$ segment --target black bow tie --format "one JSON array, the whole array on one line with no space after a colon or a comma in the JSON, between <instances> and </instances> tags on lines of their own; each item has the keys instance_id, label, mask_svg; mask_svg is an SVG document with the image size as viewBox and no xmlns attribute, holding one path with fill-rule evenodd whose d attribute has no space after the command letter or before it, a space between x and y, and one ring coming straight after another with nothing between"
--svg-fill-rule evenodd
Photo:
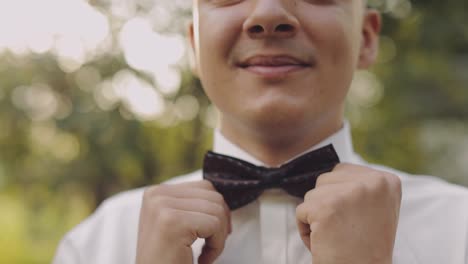
<instances>
[{"instance_id":1,"label":"black bow tie","mask_svg":"<svg viewBox=\"0 0 468 264\"><path fill-rule=\"evenodd\" d=\"M209 181L213 184L217 191L221 193L230 209L234 210L250 203L257 199L265 189L276 188L281 188L291 195L298 197L303 198L308 191L314 188L318 177L323 173L331 171L340 162L335 150L332 145L328 145L319 149L307 153L277 168L268 168L254 165L245 161L209 151L205 156L203 170L203 178Z\"/></svg>"}]
</instances>

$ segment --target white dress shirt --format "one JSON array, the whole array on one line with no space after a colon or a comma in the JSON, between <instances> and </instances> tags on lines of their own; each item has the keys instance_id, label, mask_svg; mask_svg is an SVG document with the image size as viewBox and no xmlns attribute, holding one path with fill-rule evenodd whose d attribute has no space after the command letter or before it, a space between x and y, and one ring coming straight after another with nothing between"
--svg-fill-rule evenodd
<instances>
[{"instance_id":1,"label":"white dress shirt","mask_svg":"<svg viewBox=\"0 0 468 264\"><path fill-rule=\"evenodd\" d=\"M412 176L386 167L368 164L353 152L349 127L347 123L342 129L313 148L314 149L332 143L342 162L364 165L396 174L402 179L403 195L394 252L394 264L468 264L468 189L445 182L437 178L425 176ZM313 263L310 252L304 245L296 228L295 209L302 200L289 195L279 189L267 190L254 202L231 213L233 229L227 240L224 251L215 263L220 264L309 264ZM119 194L105 201L92 215L66 235L59 245L53 264L131 264L135 259L138 224L143 188ZM242 159L257 165L263 165L262 163L229 141L216 130L213 151ZM190 174L174 178L170 183L193 181L202 179L201 170ZM192 246L196 264L196 258L200 253L205 240L199 239Z\"/></svg>"}]
</instances>

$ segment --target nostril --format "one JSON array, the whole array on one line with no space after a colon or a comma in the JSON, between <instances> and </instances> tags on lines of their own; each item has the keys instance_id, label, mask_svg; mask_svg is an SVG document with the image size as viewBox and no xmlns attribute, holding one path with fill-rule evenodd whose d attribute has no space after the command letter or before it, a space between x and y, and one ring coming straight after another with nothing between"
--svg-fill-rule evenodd
<instances>
[{"instance_id":1,"label":"nostril","mask_svg":"<svg viewBox=\"0 0 468 264\"><path fill-rule=\"evenodd\" d=\"M254 25L256 26L252 26L249 30L250 33L255 34L262 33L264 31L263 27L259 25Z\"/></svg>"},{"instance_id":2,"label":"nostril","mask_svg":"<svg viewBox=\"0 0 468 264\"><path fill-rule=\"evenodd\" d=\"M279 25L275 28L276 33L277 32L290 32L294 30L294 27L292 25L286 24L281 24Z\"/></svg>"}]
</instances>

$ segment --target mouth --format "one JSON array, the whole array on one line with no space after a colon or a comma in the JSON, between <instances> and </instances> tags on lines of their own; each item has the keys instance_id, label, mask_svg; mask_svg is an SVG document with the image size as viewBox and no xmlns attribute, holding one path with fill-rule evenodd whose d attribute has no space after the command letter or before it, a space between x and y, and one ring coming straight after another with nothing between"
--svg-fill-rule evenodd
<instances>
[{"instance_id":1,"label":"mouth","mask_svg":"<svg viewBox=\"0 0 468 264\"><path fill-rule=\"evenodd\" d=\"M284 78L290 74L295 72L304 70L313 66L313 63L308 62L304 60L292 56L286 55L258 55L249 58L237 64L238 67L252 73L267 79L280 79Z\"/></svg>"}]
</instances>

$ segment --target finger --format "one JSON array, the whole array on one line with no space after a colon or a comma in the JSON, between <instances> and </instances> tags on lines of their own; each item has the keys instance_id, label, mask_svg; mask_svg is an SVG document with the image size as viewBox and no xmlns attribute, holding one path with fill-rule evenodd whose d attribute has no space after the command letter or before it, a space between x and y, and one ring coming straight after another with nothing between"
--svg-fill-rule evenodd
<instances>
[{"instance_id":1,"label":"finger","mask_svg":"<svg viewBox=\"0 0 468 264\"><path fill-rule=\"evenodd\" d=\"M224 246L224 242L227 236L226 232L223 231L222 225L220 219L214 216L197 212L192 212L177 210L173 211L178 219L178 223L184 228L179 229L185 232L189 231L193 236L191 240L185 246L190 246L198 238L202 238L206 239L214 237L216 239L210 239L211 243L210 246L213 248L222 249ZM178 234L184 236L186 234Z\"/></svg>"},{"instance_id":2,"label":"finger","mask_svg":"<svg viewBox=\"0 0 468 264\"><path fill-rule=\"evenodd\" d=\"M210 182L206 180L198 180L196 181L191 181L179 183L171 184L173 183L163 183L159 184L159 186L176 187L180 187L197 188L202 189L215 191L216 190L211 182Z\"/></svg>"},{"instance_id":3,"label":"finger","mask_svg":"<svg viewBox=\"0 0 468 264\"><path fill-rule=\"evenodd\" d=\"M211 201L200 199L185 199L169 197L159 197L155 202L155 208L169 208L178 210L182 211L202 213L216 217L221 221L221 224L225 233L230 233L230 211L221 205L217 203Z\"/></svg>"},{"instance_id":4,"label":"finger","mask_svg":"<svg viewBox=\"0 0 468 264\"><path fill-rule=\"evenodd\" d=\"M210 181L206 180L202 180L202 181L197 182L197 186L210 192L211 197L212 201L214 201L222 204L226 211L227 212L229 212L228 216L229 224L229 233L233 232L232 231L232 224L230 214L230 210L222 195L216 190L214 186ZM216 195L214 194L212 193L216 193Z\"/></svg>"},{"instance_id":5,"label":"finger","mask_svg":"<svg viewBox=\"0 0 468 264\"><path fill-rule=\"evenodd\" d=\"M216 191L216 190L211 182L207 180L197 180L199 181L182 182L184 183L174 184L168 184L166 185L173 186L178 186L187 187L198 188L207 190Z\"/></svg>"},{"instance_id":6,"label":"finger","mask_svg":"<svg viewBox=\"0 0 468 264\"><path fill-rule=\"evenodd\" d=\"M310 203L311 202L317 206L321 204L325 201L323 197L329 197L331 193L336 195L335 196L342 194L350 184L351 183L345 183L339 182L341 183L332 183L319 186L307 192L304 197L304 202Z\"/></svg>"},{"instance_id":7,"label":"finger","mask_svg":"<svg viewBox=\"0 0 468 264\"><path fill-rule=\"evenodd\" d=\"M309 214L310 214L311 205L310 205L305 202L296 207L296 221L297 219L298 223L301 223L305 225L309 225L313 220ZM305 230L301 230L305 232L303 233L307 233L310 231Z\"/></svg>"},{"instance_id":8,"label":"finger","mask_svg":"<svg viewBox=\"0 0 468 264\"><path fill-rule=\"evenodd\" d=\"M307 214L303 205L299 205L296 209L296 222L299 233L302 240L305 245L309 250L310 248L310 235L311 231L310 226L307 220Z\"/></svg>"},{"instance_id":9,"label":"finger","mask_svg":"<svg viewBox=\"0 0 468 264\"><path fill-rule=\"evenodd\" d=\"M312 252L312 246L313 246L311 241L312 237L316 231L320 222L316 217L317 213L320 208L314 204L303 203L296 208L296 222L299 234L304 244L308 250Z\"/></svg>"},{"instance_id":10,"label":"finger","mask_svg":"<svg viewBox=\"0 0 468 264\"><path fill-rule=\"evenodd\" d=\"M156 193L174 197L179 198L197 198L209 200L222 205L227 213L228 220L229 224L229 233L233 232L232 231L232 223L230 215L230 210L223 197L213 186L211 182L204 180L202 181L190 182L172 185L163 185L159 187L161 188L155 190Z\"/></svg>"},{"instance_id":11,"label":"finger","mask_svg":"<svg viewBox=\"0 0 468 264\"><path fill-rule=\"evenodd\" d=\"M313 252L312 238L317 231L317 229L321 221L323 221L319 216L319 212L324 211L322 210L328 211L330 208L325 207L321 202L316 202L312 203L308 202L301 203L296 209L296 222L300 236L304 244L309 250L311 252Z\"/></svg>"},{"instance_id":12,"label":"finger","mask_svg":"<svg viewBox=\"0 0 468 264\"><path fill-rule=\"evenodd\" d=\"M163 184L150 187L145 190L144 200L151 200L155 197L159 197L164 196L185 199L202 199L211 201L218 204L222 205L227 215L228 220L229 224L229 233L233 232L232 231L232 224L230 214L230 210L225 201L222 195L215 190L212 190L204 188L198 188L198 187L207 185L211 187L211 183L204 181L197 182L185 183L180 184L168 185Z\"/></svg>"},{"instance_id":13,"label":"finger","mask_svg":"<svg viewBox=\"0 0 468 264\"><path fill-rule=\"evenodd\" d=\"M227 233L222 231L224 230L221 227L221 223L214 218L208 219L210 218L201 219L203 216L197 219L197 215L194 222L197 226L197 237L201 238L205 238L205 243L203 247L202 251L198 259L198 264L210 264L214 262L216 258L220 255L224 248L227 237Z\"/></svg>"},{"instance_id":14,"label":"finger","mask_svg":"<svg viewBox=\"0 0 468 264\"><path fill-rule=\"evenodd\" d=\"M206 239L201 253L198 259L198 263L201 264L210 264L214 262L222 252L224 248L226 237L221 235L222 234L215 234L215 235Z\"/></svg>"},{"instance_id":15,"label":"finger","mask_svg":"<svg viewBox=\"0 0 468 264\"><path fill-rule=\"evenodd\" d=\"M319 189L326 185L341 184L348 184L355 183L368 190L372 190L377 191L383 194L388 192L393 193L400 199L402 191L401 181L400 177L387 171L383 171L363 166L348 164L342 164L337 170L332 172L323 174L317 179L316 188Z\"/></svg>"},{"instance_id":16,"label":"finger","mask_svg":"<svg viewBox=\"0 0 468 264\"><path fill-rule=\"evenodd\" d=\"M225 203L223 196L215 190L212 190L204 188L199 188L196 186L191 185L187 183L188 184L167 185L163 184L150 187L144 191L150 196L159 196L163 195L178 198L198 198L212 201L218 203ZM200 182L196 184L200 187Z\"/></svg>"},{"instance_id":17,"label":"finger","mask_svg":"<svg viewBox=\"0 0 468 264\"><path fill-rule=\"evenodd\" d=\"M186 199L182 198L166 197L159 197L155 202L155 207L160 208L169 208L176 209L184 211L198 212L212 215L213 216L226 216L225 210L223 206L217 203L207 200L195 198L190 198Z\"/></svg>"},{"instance_id":18,"label":"finger","mask_svg":"<svg viewBox=\"0 0 468 264\"><path fill-rule=\"evenodd\" d=\"M346 163L337 164L333 171L321 174L317 179L316 186L320 186L322 185L339 183L353 181L366 181L367 178L375 176L381 172L377 170L368 167Z\"/></svg>"}]
</instances>

